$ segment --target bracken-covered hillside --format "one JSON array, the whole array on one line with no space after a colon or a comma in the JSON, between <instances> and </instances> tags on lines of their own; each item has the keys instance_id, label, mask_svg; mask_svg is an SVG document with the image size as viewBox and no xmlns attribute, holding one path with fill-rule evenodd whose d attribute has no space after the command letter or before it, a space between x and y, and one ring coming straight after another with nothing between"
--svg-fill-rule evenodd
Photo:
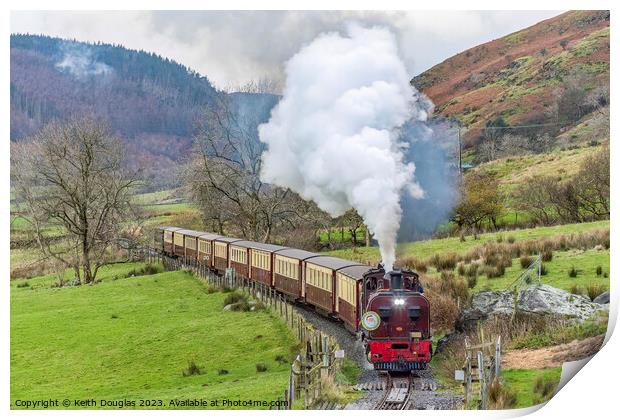
<instances>
[{"instance_id":1,"label":"bracken-covered hillside","mask_svg":"<svg viewBox=\"0 0 620 420\"><path fill-rule=\"evenodd\" d=\"M547 123L556 122L560 116L554 110L554 101L558 91L564 89L567 78L580 76L588 89L609 85L609 65L610 43L609 33L610 11L574 11L565 13L504 37L467 50L448 59L414 78L412 83L430 97L436 105L436 113L449 117L456 117L469 129L468 140L473 142L487 122L502 116L508 124Z\"/></svg>"}]
</instances>

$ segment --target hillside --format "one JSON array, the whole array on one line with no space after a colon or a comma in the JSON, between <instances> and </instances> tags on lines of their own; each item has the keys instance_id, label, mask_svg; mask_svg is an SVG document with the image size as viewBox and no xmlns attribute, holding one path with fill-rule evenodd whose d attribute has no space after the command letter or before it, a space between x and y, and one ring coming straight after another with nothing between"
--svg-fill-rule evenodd
<instances>
[{"instance_id":1,"label":"hillside","mask_svg":"<svg viewBox=\"0 0 620 420\"><path fill-rule=\"evenodd\" d=\"M126 141L128 154L136 166L166 166L185 154L190 144L192 132L202 109L217 92L207 79L184 66L155 54L127 49L121 46L100 43L94 44L43 36L13 34L10 39L11 69L10 74L11 140L16 141L27 137L55 118L65 119L73 115L92 114L105 120Z\"/></svg>"},{"instance_id":2,"label":"hillside","mask_svg":"<svg viewBox=\"0 0 620 420\"><path fill-rule=\"evenodd\" d=\"M184 271L132 276L146 265L141 263L126 263L105 266L102 270L100 283L92 287L49 287L57 279L52 275L11 282L11 400L84 399L96 398L97 405L89 408L101 408L100 400L132 400L137 406L139 399L163 400L163 407L156 405L147 408L172 408L168 401L198 398L210 400L234 399L251 399L270 400L280 397L289 379L290 365L281 361L288 359L295 342L286 325L266 311L244 312L222 311L227 293L214 292L198 279ZM186 374L189 362L195 362L200 371ZM266 371L257 373L255 366L261 362L266 366Z\"/></svg>"},{"instance_id":3,"label":"hillside","mask_svg":"<svg viewBox=\"0 0 620 420\"><path fill-rule=\"evenodd\" d=\"M436 106L436 113L448 117L457 117L468 130L467 139L470 145L480 134L483 126L501 116L509 125L534 123L554 124L559 128L570 126L573 121L566 121L554 109L554 101L558 91L565 89L567 78L579 76L586 91L609 85L609 11L574 11L565 13L499 39L471 48L448 59L414 78L411 82L432 99Z\"/></svg>"}]
</instances>

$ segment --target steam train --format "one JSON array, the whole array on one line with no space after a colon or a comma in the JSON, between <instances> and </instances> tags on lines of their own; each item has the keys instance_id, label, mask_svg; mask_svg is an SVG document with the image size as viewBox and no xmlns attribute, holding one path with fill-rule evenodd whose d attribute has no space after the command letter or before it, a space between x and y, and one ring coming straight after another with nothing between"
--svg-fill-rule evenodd
<instances>
[{"instance_id":1,"label":"steam train","mask_svg":"<svg viewBox=\"0 0 620 420\"><path fill-rule=\"evenodd\" d=\"M202 265L222 275L227 269L233 269L239 275L275 289L287 299L311 305L317 312L342 321L347 329L360 335L364 343L368 359L377 370L404 371L423 369L431 359L432 351L430 331L430 304L423 294L418 275L412 271L394 270L387 273L381 266L375 268L356 262L287 247L250 241L176 227L161 227L155 230L154 243L158 252L173 258L181 258L188 264Z\"/></svg>"}]
</instances>

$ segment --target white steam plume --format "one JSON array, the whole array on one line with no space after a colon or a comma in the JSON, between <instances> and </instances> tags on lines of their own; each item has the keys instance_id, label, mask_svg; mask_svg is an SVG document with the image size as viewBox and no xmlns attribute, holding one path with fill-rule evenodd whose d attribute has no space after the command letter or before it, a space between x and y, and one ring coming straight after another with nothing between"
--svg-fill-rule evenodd
<instances>
[{"instance_id":1,"label":"white steam plume","mask_svg":"<svg viewBox=\"0 0 620 420\"><path fill-rule=\"evenodd\" d=\"M261 177L264 181L294 190L304 198L313 200L320 208L334 216L340 215L352 207L356 209L378 241L385 270L391 270L395 259L396 240L402 214L399 198L402 192L406 191L415 198L423 198L424 192L414 178L415 165L405 162L404 151L407 146L398 140L401 127L409 120L425 120L427 115L418 93L409 83L409 76L398 54L396 39L387 29L377 27L366 28L353 24L348 26L346 34L328 33L320 35L310 44L303 48L287 62L285 70L287 79L282 99L272 112L270 120L259 127L260 140L268 146L262 157L263 163Z\"/></svg>"}]
</instances>

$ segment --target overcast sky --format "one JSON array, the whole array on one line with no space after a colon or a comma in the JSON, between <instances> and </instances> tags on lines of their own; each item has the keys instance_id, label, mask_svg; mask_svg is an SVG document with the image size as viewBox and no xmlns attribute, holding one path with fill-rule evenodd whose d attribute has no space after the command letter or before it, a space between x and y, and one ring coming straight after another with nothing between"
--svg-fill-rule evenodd
<instances>
[{"instance_id":1,"label":"overcast sky","mask_svg":"<svg viewBox=\"0 0 620 420\"><path fill-rule=\"evenodd\" d=\"M398 12L343 12L261 11L253 12L231 11L135 11L103 12L22 11L11 13L11 32L44 34L86 41L99 41L118 44L134 49L143 49L175 60L205 75L220 88L232 87L248 81L264 78L282 81L283 63L321 32L342 30L346 22L356 21L369 25L377 24L389 27L397 36L401 55L412 77L453 55L475 45L497 38L561 13L560 11L420 11Z\"/></svg>"}]
</instances>

